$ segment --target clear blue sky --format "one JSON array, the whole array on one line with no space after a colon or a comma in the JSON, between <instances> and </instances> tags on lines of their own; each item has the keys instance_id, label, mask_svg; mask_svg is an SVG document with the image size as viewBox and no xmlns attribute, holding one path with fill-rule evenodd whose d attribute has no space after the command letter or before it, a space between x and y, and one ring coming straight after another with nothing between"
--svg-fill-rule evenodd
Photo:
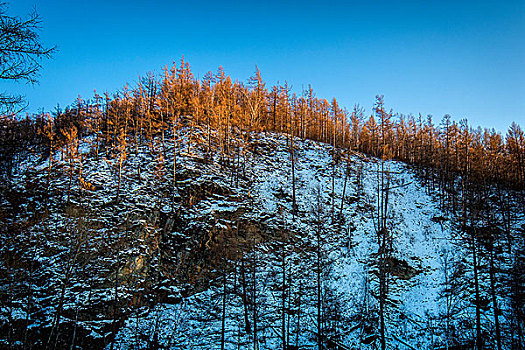
<instances>
[{"instance_id":1,"label":"clear blue sky","mask_svg":"<svg viewBox=\"0 0 525 350\"><path fill-rule=\"evenodd\" d=\"M432 114L437 122L447 112L456 120L467 117L472 124L505 131L513 120L525 127L525 0L467 1L373 1L261 1L255 5L248 1L76 0L8 0L10 15L25 15L35 6L43 21L41 36L45 43L57 45L59 50L54 59L44 63L39 86L1 84L0 89L24 93L30 102L29 113L43 108L50 111L58 102L62 107L71 104L77 96L91 97L94 89L113 92L150 71L158 71L185 55L195 75L201 77L209 70L215 71L220 64L232 78L246 81L258 64L264 80L271 84L287 80L297 92L310 83L319 97L336 98L349 109L358 102L370 113L375 94L384 94L387 106L396 112Z\"/></svg>"}]
</instances>

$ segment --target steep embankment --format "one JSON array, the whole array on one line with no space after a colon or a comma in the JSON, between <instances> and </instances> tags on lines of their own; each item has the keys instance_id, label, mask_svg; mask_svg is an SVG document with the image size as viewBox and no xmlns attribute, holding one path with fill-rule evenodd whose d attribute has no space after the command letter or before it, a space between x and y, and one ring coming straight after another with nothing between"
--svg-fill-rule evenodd
<instances>
[{"instance_id":1,"label":"steep embankment","mask_svg":"<svg viewBox=\"0 0 525 350\"><path fill-rule=\"evenodd\" d=\"M2 306L1 342L5 345L63 346L137 348L161 346L179 348L242 348L256 342L262 348L311 348L316 344L320 330L324 344L373 349L379 342L380 297L386 299L384 308L386 341L400 348L423 349L444 344L452 328L458 339L472 339L473 308L467 297L470 285L446 299L444 292L455 272L465 281L471 277L467 268L459 272L458 261L468 266L468 251L455 234L452 220L439 210L437 202L422 187L409 167L397 162L383 162L356 154L347 158L340 149L335 155L329 145L295 139L293 146L296 204L293 208L292 149L286 136L273 134L251 134L248 140L232 140L230 157L220 153L206 154L198 132L185 129L178 143L158 139L148 145L128 147L119 182L119 158L100 152L97 158L87 139L81 145L82 161L61 161L58 153L48 182L47 161L33 157L22 165L2 200ZM377 232L379 201L386 202L385 231ZM380 249L380 234L388 235L387 254ZM490 329L490 309L483 323ZM381 292L379 286L382 278L386 286ZM454 319L444 318L454 310ZM176 166L175 179L173 173L174 153ZM187 143L191 131L192 146Z\"/></svg>"},{"instance_id":2,"label":"steep embankment","mask_svg":"<svg viewBox=\"0 0 525 350\"><path fill-rule=\"evenodd\" d=\"M280 232L255 243L255 248L244 255L242 262L235 261L225 275L214 280L209 289L188 297L178 304L159 304L150 312L129 318L117 338L121 346L142 342L136 334L145 334L150 339L157 338L160 343L187 347L220 347L223 328L226 348L233 348L253 342L253 320L257 318L257 337L261 347L272 349L282 347L283 295L287 341L290 346L312 346L316 344L317 320L317 273L319 269L324 331L331 340L350 347L374 343L377 339L378 239L375 228L379 161L356 155L351 157L349 166L339 152L334 167L331 146L308 141L295 140L295 165L297 212L293 214L292 168L289 144L283 135L255 135L243 163L248 177L253 181L247 185L251 206L241 217L260 220L270 232ZM461 249L451 245L450 222L442 216L436 204L420 185L409 168L400 163L386 162L382 168L390 174L388 230L392 232L392 253L387 263L389 277L387 330L390 341L400 345L407 342L417 348L430 346L436 342L432 333L426 330L429 322L436 322L444 312L444 300L438 296L444 285L443 258L451 259L463 253ZM205 200L198 203L195 208L199 214L216 214L222 211L237 211L240 205L225 201ZM218 223L225 230L241 231L234 220Z\"/></svg>"}]
</instances>

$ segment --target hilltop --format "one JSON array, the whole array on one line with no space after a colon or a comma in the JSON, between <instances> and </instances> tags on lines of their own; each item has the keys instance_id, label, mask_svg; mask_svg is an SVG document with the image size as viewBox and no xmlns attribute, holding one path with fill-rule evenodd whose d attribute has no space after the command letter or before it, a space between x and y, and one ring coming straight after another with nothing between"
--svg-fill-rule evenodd
<instances>
[{"instance_id":1,"label":"hilltop","mask_svg":"<svg viewBox=\"0 0 525 350\"><path fill-rule=\"evenodd\" d=\"M336 101L316 97L311 87L298 95L286 84L267 87L258 69L246 84L233 80L221 69L196 80L184 59L159 78L151 74L116 93L77 99L68 109L27 117L0 116L0 302L0 341L7 348L219 348L316 349L329 348L408 349L473 348L522 349L525 342L523 300L525 296L525 133L513 122L506 135L453 120L447 114L437 126L430 117L403 116L387 110L383 96L377 96L371 116L357 105L350 113Z\"/></svg>"}]
</instances>

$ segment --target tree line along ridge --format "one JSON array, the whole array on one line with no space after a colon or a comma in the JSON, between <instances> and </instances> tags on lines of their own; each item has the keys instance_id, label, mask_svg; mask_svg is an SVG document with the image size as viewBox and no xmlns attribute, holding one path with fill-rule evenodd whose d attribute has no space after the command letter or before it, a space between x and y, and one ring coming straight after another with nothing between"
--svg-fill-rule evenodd
<instances>
[{"instance_id":1,"label":"tree line along ridge","mask_svg":"<svg viewBox=\"0 0 525 350\"><path fill-rule=\"evenodd\" d=\"M258 68L245 84L231 79L221 66L216 73L208 72L200 81L192 74L189 63L182 58L178 66L165 67L161 77L150 73L139 80L134 88L127 86L115 93L96 94L89 100L78 99L63 111L58 107L54 112L22 117L6 115L0 117L0 155L2 162L2 176L7 180L17 158L30 149L47 156L85 136L92 136L93 151L98 154L102 147L123 158L128 143L151 142L155 136L176 137L176 131L183 126L205 129L207 153L218 151L229 154L232 135L247 135L251 132L270 131L327 143L337 147L365 153L379 158L399 160L433 172L431 182L442 185L457 175L488 184L501 184L514 188L523 188L525 181L525 135L519 125L513 123L504 137L494 130L471 127L465 118L458 123L446 114L437 126L430 117L397 115L386 109L383 96L377 96L371 114L367 116L363 108L356 104L351 112L340 106L335 97L331 101L317 97L311 86L298 96L287 83L268 87L262 78ZM78 150L71 150L67 154L78 154ZM212 141L212 134L218 138Z\"/></svg>"}]
</instances>

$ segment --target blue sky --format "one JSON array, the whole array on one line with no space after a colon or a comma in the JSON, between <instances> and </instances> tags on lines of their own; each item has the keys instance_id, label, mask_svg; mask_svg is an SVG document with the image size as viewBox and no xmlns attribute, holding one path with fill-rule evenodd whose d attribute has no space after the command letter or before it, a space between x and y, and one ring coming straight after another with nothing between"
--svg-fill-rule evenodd
<instances>
[{"instance_id":1,"label":"blue sky","mask_svg":"<svg viewBox=\"0 0 525 350\"><path fill-rule=\"evenodd\" d=\"M256 4L245 1L208 1L116 0L112 1L40 0L9 0L9 14L23 16L35 8L43 19L41 36L44 43L57 45L58 49L54 59L44 63L39 85L9 84L1 81L0 90L24 93L30 103L29 112L53 109L58 102L62 107L72 103L77 96L91 97L94 89L113 92L150 71L158 71L185 55L195 75L201 77L209 70L215 71L221 64L232 78L246 81L258 64L264 80L271 84L287 80L298 93L310 83L319 97L335 97L350 110L357 102L370 112L376 94L384 94L387 107L399 113L432 114L436 123L448 112L456 120L467 117L471 124L505 131L512 121L525 125L525 0L495 1L266 1Z\"/></svg>"}]
</instances>

